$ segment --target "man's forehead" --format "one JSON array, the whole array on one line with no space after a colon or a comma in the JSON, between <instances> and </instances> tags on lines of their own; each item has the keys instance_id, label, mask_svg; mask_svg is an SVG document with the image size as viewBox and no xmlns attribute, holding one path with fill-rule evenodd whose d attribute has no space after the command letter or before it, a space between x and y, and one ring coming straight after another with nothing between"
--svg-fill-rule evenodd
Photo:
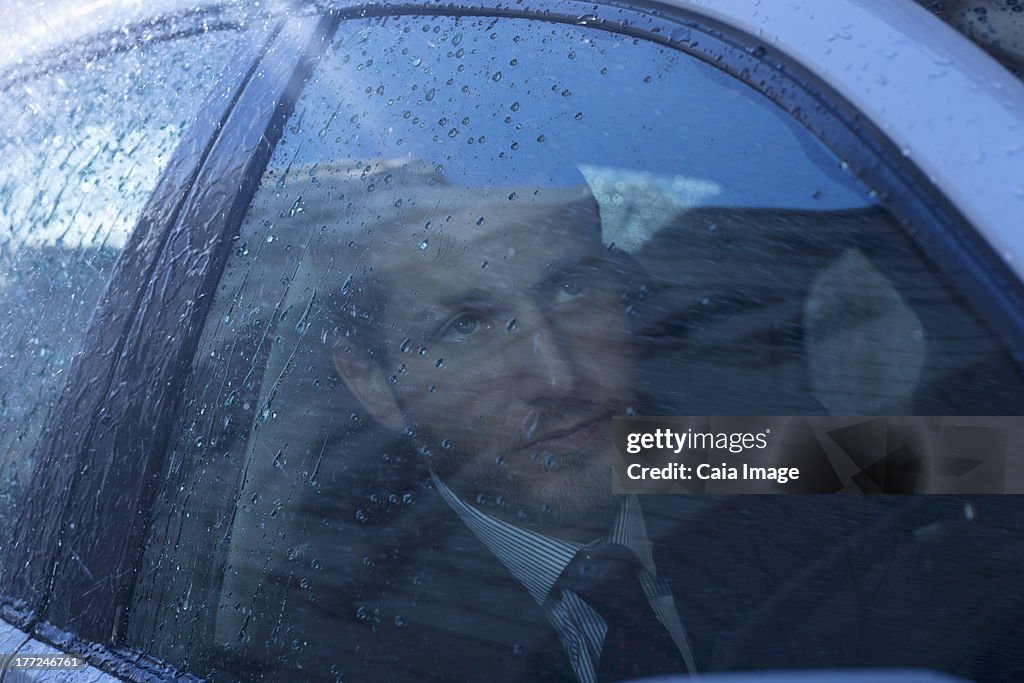
<instances>
[{"instance_id":1,"label":"man's forehead","mask_svg":"<svg viewBox=\"0 0 1024 683\"><path fill-rule=\"evenodd\" d=\"M370 256L377 261L391 260L435 263L439 265L456 261L460 255L488 254L492 257L511 258L522 252L530 253L531 259L543 256L535 252L561 245L566 249L586 244L597 245L600 241L600 221L590 196L571 191L547 192L546 202L513 204L507 199L495 199L493 193L451 190L448 194L459 194L455 201L444 203L450 197L439 197L435 210L382 231L377 242L370 247Z\"/></svg>"},{"instance_id":2,"label":"man's forehead","mask_svg":"<svg viewBox=\"0 0 1024 683\"><path fill-rule=\"evenodd\" d=\"M394 188L382 202L380 196L362 206L353 206L351 218L333 224L341 240L357 250L365 250L364 262L382 270L397 267L413 267L421 264L450 265L475 256L508 259L519 253L532 252L530 258L542 257L537 252L543 243L551 250L557 244L566 249L585 244L598 245L600 241L600 221L596 201L587 187L559 188L483 188L434 184ZM346 233L355 233L355 245L345 238Z\"/></svg>"},{"instance_id":3,"label":"man's forehead","mask_svg":"<svg viewBox=\"0 0 1024 683\"><path fill-rule=\"evenodd\" d=\"M288 215L290 224L311 236L307 256L321 286L338 287L348 278L372 273L372 277L387 279L393 269L425 270L420 263L440 270L461 268L493 257L503 262L518 252L525 256L516 262L558 259L559 253L599 247L601 230L597 202L586 185L571 187L471 187L450 185L430 166L420 162L379 160L375 162L342 161L290 171L286 177L264 179L277 185L276 202L264 208L272 221Z\"/></svg>"}]
</instances>

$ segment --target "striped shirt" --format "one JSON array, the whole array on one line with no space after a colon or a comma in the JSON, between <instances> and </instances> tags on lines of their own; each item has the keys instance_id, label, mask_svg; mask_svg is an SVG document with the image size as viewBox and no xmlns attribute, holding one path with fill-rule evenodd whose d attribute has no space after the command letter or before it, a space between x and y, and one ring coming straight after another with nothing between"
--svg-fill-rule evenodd
<instances>
[{"instance_id":1,"label":"striped shirt","mask_svg":"<svg viewBox=\"0 0 1024 683\"><path fill-rule=\"evenodd\" d=\"M462 500L432 472L433 481L442 497L472 532L524 587L546 614L565 649L579 683L596 683L596 674L607 627L602 617L576 593L570 590L552 592L559 578L580 550L602 544L621 544L636 554L643 568L637 573L640 584L659 621L668 631L691 675L696 674L696 666L684 627L679 617L669 584L665 579L658 577L644 520L637 498L632 495L625 498L607 536L586 544L556 539L509 523L481 511Z\"/></svg>"}]
</instances>

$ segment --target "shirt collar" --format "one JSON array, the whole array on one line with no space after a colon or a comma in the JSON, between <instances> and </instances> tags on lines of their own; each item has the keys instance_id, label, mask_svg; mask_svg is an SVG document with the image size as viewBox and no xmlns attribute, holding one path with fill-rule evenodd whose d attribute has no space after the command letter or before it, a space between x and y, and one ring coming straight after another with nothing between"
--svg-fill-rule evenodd
<instances>
[{"instance_id":1,"label":"shirt collar","mask_svg":"<svg viewBox=\"0 0 1024 683\"><path fill-rule=\"evenodd\" d=\"M636 495L630 495L624 499L608 534L587 545L554 538L510 523L483 512L459 498L432 470L431 477L441 496L472 532L526 589L538 604L543 604L560 576L581 548L604 543L618 543L635 552L644 568L652 574L656 574L645 522Z\"/></svg>"}]
</instances>

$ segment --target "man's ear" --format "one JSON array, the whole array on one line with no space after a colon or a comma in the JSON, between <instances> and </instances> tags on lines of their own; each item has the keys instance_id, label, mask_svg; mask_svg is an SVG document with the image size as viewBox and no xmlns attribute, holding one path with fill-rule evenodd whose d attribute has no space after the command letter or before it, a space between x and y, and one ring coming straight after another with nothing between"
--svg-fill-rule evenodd
<instances>
[{"instance_id":1,"label":"man's ear","mask_svg":"<svg viewBox=\"0 0 1024 683\"><path fill-rule=\"evenodd\" d=\"M335 348L332 355L334 367L348 388L374 420L387 429L398 432L405 427L404 417L380 367L369 358L363 359L356 358L354 354L345 348Z\"/></svg>"}]
</instances>

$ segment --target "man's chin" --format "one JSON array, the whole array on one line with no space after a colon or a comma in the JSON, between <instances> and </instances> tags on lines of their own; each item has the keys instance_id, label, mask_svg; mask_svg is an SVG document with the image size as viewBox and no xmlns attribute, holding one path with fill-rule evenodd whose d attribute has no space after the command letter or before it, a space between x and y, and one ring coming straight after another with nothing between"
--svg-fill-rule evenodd
<instances>
[{"instance_id":1,"label":"man's chin","mask_svg":"<svg viewBox=\"0 0 1024 683\"><path fill-rule=\"evenodd\" d=\"M611 462L604 454L579 451L555 457L542 465L543 469L521 471L508 478L515 481L508 488L516 493L509 501L515 507L519 518L531 526L545 527L550 530L565 529L578 529L596 523L605 527L604 518L610 520L617 508L617 497L612 494Z\"/></svg>"},{"instance_id":2,"label":"man's chin","mask_svg":"<svg viewBox=\"0 0 1024 683\"><path fill-rule=\"evenodd\" d=\"M595 526L605 532L617 508L617 497L611 493L611 469L588 468L571 470L527 486L523 507L532 523L553 529L578 529Z\"/></svg>"}]
</instances>

